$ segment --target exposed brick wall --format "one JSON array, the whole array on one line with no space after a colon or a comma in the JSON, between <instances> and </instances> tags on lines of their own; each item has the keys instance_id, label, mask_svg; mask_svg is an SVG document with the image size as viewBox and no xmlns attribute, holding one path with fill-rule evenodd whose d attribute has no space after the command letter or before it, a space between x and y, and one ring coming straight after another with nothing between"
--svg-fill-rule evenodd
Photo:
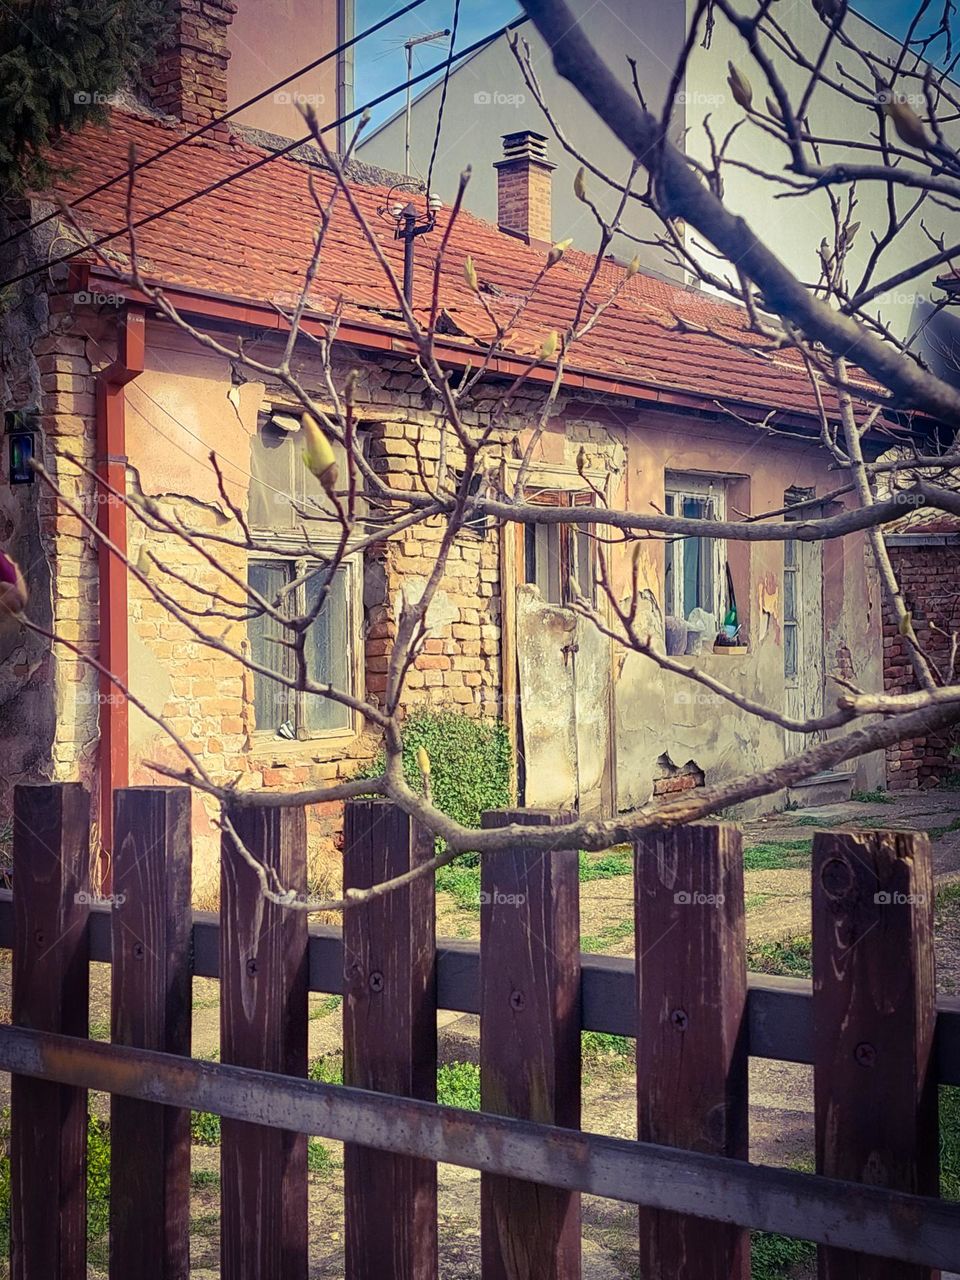
<instances>
[{"instance_id":1,"label":"exposed brick wall","mask_svg":"<svg viewBox=\"0 0 960 1280\"><path fill-rule=\"evenodd\" d=\"M673 797L680 793L705 786L705 774L693 761L689 761L684 765L679 767L673 764L668 755L663 755L657 760L658 769L654 779L653 793L654 798Z\"/></svg>"},{"instance_id":2,"label":"exposed brick wall","mask_svg":"<svg viewBox=\"0 0 960 1280\"><path fill-rule=\"evenodd\" d=\"M227 32L238 7L234 0L179 0L173 28L166 47L158 54L155 66L149 70L145 79L147 96L156 109L175 116L189 124L201 124L227 111L227 65L230 54L227 48Z\"/></svg>"},{"instance_id":3,"label":"exposed brick wall","mask_svg":"<svg viewBox=\"0 0 960 1280\"><path fill-rule=\"evenodd\" d=\"M908 607L913 611L914 628L921 646L944 671L949 659L950 633L960 625L960 545L891 545L888 550ZM949 753L957 734L949 732L908 739L887 749L887 778L890 789L924 788L934 786L960 768L960 762L951 759ZM887 692L901 693L917 689L907 642L899 633L888 608L884 618L884 687Z\"/></svg>"}]
</instances>

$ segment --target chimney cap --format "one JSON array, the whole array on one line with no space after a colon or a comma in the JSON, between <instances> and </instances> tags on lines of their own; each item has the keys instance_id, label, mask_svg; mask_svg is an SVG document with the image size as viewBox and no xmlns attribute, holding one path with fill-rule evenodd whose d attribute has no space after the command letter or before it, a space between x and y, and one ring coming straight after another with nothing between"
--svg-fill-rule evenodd
<instances>
[{"instance_id":1,"label":"chimney cap","mask_svg":"<svg viewBox=\"0 0 960 1280\"><path fill-rule=\"evenodd\" d=\"M503 159L494 162L494 167L498 169L520 162L531 162L551 170L557 167L549 159L546 145L547 139L545 135L532 130L520 130L502 135Z\"/></svg>"},{"instance_id":2,"label":"chimney cap","mask_svg":"<svg viewBox=\"0 0 960 1280\"><path fill-rule=\"evenodd\" d=\"M533 130L524 129L502 135L502 141L505 150L509 149L526 141L535 139L540 143L546 143L547 136Z\"/></svg>"}]
</instances>

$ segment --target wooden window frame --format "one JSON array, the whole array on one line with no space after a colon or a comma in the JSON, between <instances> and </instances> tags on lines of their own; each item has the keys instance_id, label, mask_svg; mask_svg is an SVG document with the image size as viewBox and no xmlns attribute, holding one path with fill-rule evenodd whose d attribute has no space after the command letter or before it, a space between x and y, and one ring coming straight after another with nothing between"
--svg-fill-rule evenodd
<instances>
[{"instance_id":1,"label":"wooden window frame","mask_svg":"<svg viewBox=\"0 0 960 1280\"><path fill-rule=\"evenodd\" d=\"M591 571L589 583L578 582L582 598L595 605L597 597L596 570L596 553L592 537L594 527L565 523L537 525L524 523L517 525L518 578L523 585L537 585L536 579L530 577L528 568L531 549L531 535L538 526L556 534L557 546L559 600L544 599L544 603L560 608L569 607L575 598L570 586L572 573L575 540L578 535L590 538ZM545 507L592 508L596 505L596 494L588 487L552 485L548 487L531 484L524 488L523 500L526 504Z\"/></svg>"},{"instance_id":2,"label":"wooden window frame","mask_svg":"<svg viewBox=\"0 0 960 1280\"><path fill-rule=\"evenodd\" d=\"M664 510L669 514L671 500L676 508L677 499L712 500L716 505L715 520L725 519L727 479L720 475L707 475L676 472L666 472L664 480ZM701 603L697 606L716 616L718 629L722 623L725 576L726 539L707 536L697 540L711 545L712 600L709 605ZM686 619L688 615L683 606L683 574L676 572L672 574L668 597L668 558L687 542L687 537L678 537L666 541L664 555L664 615ZM675 510L672 514L682 514Z\"/></svg>"},{"instance_id":3,"label":"wooden window frame","mask_svg":"<svg viewBox=\"0 0 960 1280\"><path fill-rule=\"evenodd\" d=\"M248 565L255 562L292 565L292 581L303 577L311 565L321 566L327 553L332 558L339 544L332 531L333 517L331 517L331 532L316 533L309 522L311 540L317 548L317 558L302 556L302 539L294 528L285 525L280 528L251 524L251 532L260 547L248 554ZM365 660L363 636L362 572L363 554L351 552L349 544L337 572L346 573L346 627L349 644L348 669L350 685L342 691L358 698L363 696ZM345 723L328 729L310 730L306 727L306 698L316 696L290 689L295 737L289 739L278 735L276 727L254 727L252 736L255 746L307 743L344 741L354 738L360 730L359 713L344 707ZM290 615L302 614L306 607L306 584L302 582L291 596ZM299 503L304 495L294 492L301 465L293 452L289 465L290 495ZM276 405L260 415L258 434L276 415L293 416L288 406ZM253 681L269 678L253 671ZM295 433L290 433L291 446L295 449Z\"/></svg>"}]
</instances>

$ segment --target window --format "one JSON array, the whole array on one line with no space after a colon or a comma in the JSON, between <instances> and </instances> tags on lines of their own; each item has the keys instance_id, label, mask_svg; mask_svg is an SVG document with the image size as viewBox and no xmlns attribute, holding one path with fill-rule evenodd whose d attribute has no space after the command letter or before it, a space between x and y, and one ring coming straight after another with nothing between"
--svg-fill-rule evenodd
<instances>
[{"instance_id":1,"label":"window","mask_svg":"<svg viewBox=\"0 0 960 1280\"><path fill-rule=\"evenodd\" d=\"M303 443L299 420L277 413L262 424L252 443L248 520L259 546L248 562L248 585L271 603L276 603L284 617L294 618L308 613L315 605L325 580L323 551L333 549L340 525L320 518L330 510L321 487L303 462ZM358 690L357 656L361 645L360 568L359 557L350 557L337 568L317 618L306 633L305 654L309 679L355 694ZM255 727L258 734L289 739L306 739L351 732L354 722L353 711L330 699L294 690L260 672L253 673ZM251 660L289 679L296 679L296 655L281 642L293 639L292 631L273 618L262 614L247 623ZM318 551L317 559L295 554L302 549L304 525ZM313 508L317 519L306 518Z\"/></svg>"},{"instance_id":2,"label":"window","mask_svg":"<svg viewBox=\"0 0 960 1280\"><path fill-rule=\"evenodd\" d=\"M783 632L784 676L786 680L794 681L798 678L801 625L799 614L799 602L801 598L802 573L798 541L791 539L784 542L783 603ZM784 506L789 507L806 502L816 494L812 488L793 487L784 492ZM802 518L802 513L787 511L784 518L787 523Z\"/></svg>"},{"instance_id":3,"label":"window","mask_svg":"<svg viewBox=\"0 0 960 1280\"><path fill-rule=\"evenodd\" d=\"M299 417L277 411L264 419L252 441L251 464L252 481L249 493L248 520L253 529L274 531L297 531L310 516L310 528L325 515L329 520L330 505L319 482L308 469L303 458L305 444ZM332 441L340 468L341 482L345 479L344 450Z\"/></svg>"},{"instance_id":4,"label":"window","mask_svg":"<svg viewBox=\"0 0 960 1280\"><path fill-rule=\"evenodd\" d=\"M681 537L665 542L665 614L687 619L693 609L700 608L721 620L722 605L724 544L722 540L706 537ZM724 518L724 495L722 481L701 477L667 475L665 502L665 514L686 518L719 520Z\"/></svg>"},{"instance_id":5,"label":"window","mask_svg":"<svg viewBox=\"0 0 960 1280\"><path fill-rule=\"evenodd\" d=\"M799 585L800 571L797 542L791 539L784 543L783 606L784 674L786 679L795 679L798 674L798 654L799 620L797 610L797 604L800 594Z\"/></svg>"},{"instance_id":6,"label":"window","mask_svg":"<svg viewBox=\"0 0 960 1280\"><path fill-rule=\"evenodd\" d=\"M308 677L315 682L328 683L348 693L354 689L352 636L355 632L353 601L354 564L346 563L338 567L318 617L308 630L305 651ZM256 731L284 738L306 738L351 730L353 715L350 709L328 698L295 690L265 675L254 672L254 707ZM250 561L248 572L250 586L273 603L286 585L298 584L282 598L281 610L286 617L300 616L315 606L324 577L321 563L300 560L258 557ZM248 629L251 659L293 680L297 675L295 653L276 641L291 640L292 632L272 617L264 615L251 619Z\"/></svg>"},{"instance_id":7,"label":"window","mask_svg":"<svg viewBox=\"0 0 960 1280\"><path fill-rule=\"evenodd\" d=\"M596 597L596 549L591 525L534 523L524 525L524 582L537 585L544 602L562 606L571 603L575 596L573 580L582 597L592 603ZM538 490L526 495L526 502L545 506L588 507L594 506L594 494L589 491Z\"/></svg>"}]
</instances>

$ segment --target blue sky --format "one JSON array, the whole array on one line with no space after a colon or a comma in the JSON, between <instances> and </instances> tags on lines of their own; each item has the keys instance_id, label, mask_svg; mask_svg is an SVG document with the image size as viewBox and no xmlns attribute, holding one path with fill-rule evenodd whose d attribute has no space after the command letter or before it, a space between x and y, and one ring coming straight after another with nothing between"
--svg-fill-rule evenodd
<instances>
[{"instance_id":1,"label":"blue sky","mask_svg":"<svg viewBox=\"0 0 960 1280\"><path fill-rule=\"evenodd\" d=\"M453 0L428 0L421 7L357 46L355 53L355 100L358 106L387 89L403 82L405 77L404 40L412 36L452 26ZM457 47L463 48L509 21L520 12L520 5L513 0L462 0ZM903 34L919 0L855 0L854 8L882 28L896 34ZM359 32L392 9L402 7L402 0L356 0L356 28ZM414 49L414 74L440 62L447 49L446 41L422 46ZM378 123L392 115L402 104L404 96L400 93L375 111L373 122ZM938 0L930 6L933 13L940 10ZM960 23L955 22L955 30L960 37Z\"/></svg>"}]
</instances>

